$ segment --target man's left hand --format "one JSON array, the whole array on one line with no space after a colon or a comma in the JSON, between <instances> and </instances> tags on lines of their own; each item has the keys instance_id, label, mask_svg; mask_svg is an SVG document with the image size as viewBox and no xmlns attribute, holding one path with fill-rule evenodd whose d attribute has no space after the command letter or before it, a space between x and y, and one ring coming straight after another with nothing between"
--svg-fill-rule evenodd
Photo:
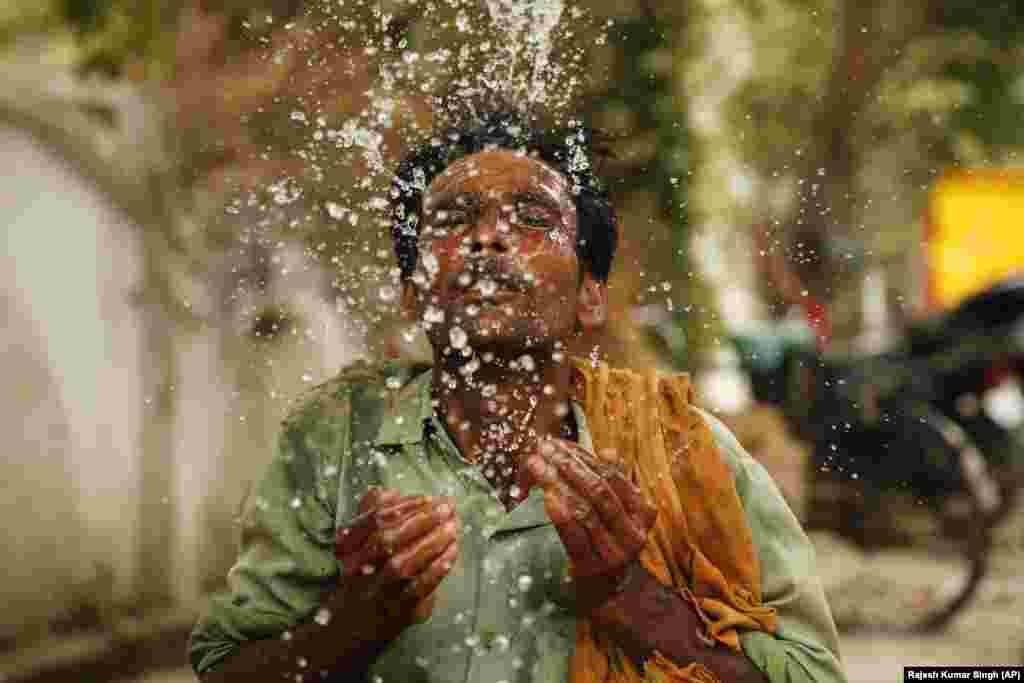
<instances>
[{"instance_id":1,"label":"man's left hand","mask_svg":"<svg viewBox=\"0 0 1024 683\"><path fill-rule=\"evenodd\" d=\"M530 483L541 486L544 492L546 511L557 529L571 561L572 575L582 610L587 613L598 607L614 594L630 566L637 561L657 516L657 510L643 495L639 487L633 484L618 465L601 459L572 442L559 439L546 439L524 460L525 472Z\"/></svg>"}]
</instances>

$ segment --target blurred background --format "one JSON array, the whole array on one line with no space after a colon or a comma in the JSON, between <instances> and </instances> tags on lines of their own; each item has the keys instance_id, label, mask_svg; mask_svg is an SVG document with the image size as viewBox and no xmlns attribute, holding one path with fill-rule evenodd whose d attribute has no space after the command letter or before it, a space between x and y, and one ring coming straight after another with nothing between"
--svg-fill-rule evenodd
<instances>
[{"instance_id":1,"label":"blurred background","mask_svg":"<svg viewBox=\"0 0 1024 683\"><path fill-rule=\"evenodd\" d=\"M188 681L184 641L205 595L221 586L237 551L239 516L289 402L354 360L423 354L423 339L395 314L399 282L388 239L388 177L402 153L460 114L502 98L563 124L577 120L601 131L597 170L609 185L621 218L623 242L611 283L614 323L596 349L613 363L685 369L697 376L705 404L723 417L771 472L812 535L843 640L850 681L896 681L908 664L1024 663L1024 582L1019 575L1024 523L1017 496L1024 401L1020 391L1024 250L1024 6L992 0L620 0L329 0L0 0L0 217L5 239L0 281L3 328L0 374L10 382L0 415L8 442L1 461L0 681ZM883 636L862 626L886 615L947 604L953 612L925 632ZM904 449L880 425L909 414L929 428ZM929 531L913 525L918 508L928 509ZM888 454L881 464L857 461L865 452ZM834 431L857 432L859 441L841 443ZM935 450L906 455L934 436Z\"/></svg>"}]
</instances>

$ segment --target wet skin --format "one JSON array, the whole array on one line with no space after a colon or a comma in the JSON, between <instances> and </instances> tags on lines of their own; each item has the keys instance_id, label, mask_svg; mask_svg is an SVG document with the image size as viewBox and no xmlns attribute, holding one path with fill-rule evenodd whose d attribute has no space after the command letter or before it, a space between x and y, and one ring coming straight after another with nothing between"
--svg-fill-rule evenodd
<instances>
[{"instance_id":1,"label":"wet skin","mask_svg":"<svg viewBox=\"0 0 1024 683\"><path fill-rule=\"evenodd\" d=\"M566 360L551 361L557 343L565 344L577 331L597 328L604 322L606 299L605 287L582 269L576 252L577 213L568 180L548 165L526 155L502 150L479 153L455 162L431 184L425 195L420 225L419 261L415 277L403 292L403 306L425 324L435 355L435 373L470 357L452 348L453 330L461 330L473 357L490 356L476 373L475 383L461 378L443 387L435 380L438 413L465 427L451 432L462 453L472 459L483 439L479 425L494 417L480 386L491 384L505 414L516 414L517 401L530 423L507 422L512 430L529 431L523 451L510 454L512 476L494 483L509 508L524 499L533 485L543 489L547 513L557 528L570 560L584 612L603 603L644 546L657 514L638 487L612 465L602 462L572 441L560 437L568 399L572 369ZM434 584L442 549L458 548L455 536L433 528L436 541L427 541L426 526L422 536L409 535L393 556L401 566L421 568L424 578L408 575L409 585ZM531 372L524 372L509 361L529 351L537 361ZM426 503L436 507L446 504L438 500Z\"/></svg>"},{"instance_id":2,"label":"wet skin","mask_svg":"<svg viewBox=\"0 0 1024 683\"><path fill-rule=\"evenodd\" d=\"M606 289L581 268L575 252L576 212L567 180L543 162L507 151L491 151L463 158L435 179L425 196L416 280L403 289L403 309L426 323L435 356L434 382L437 411L450 425L469 425L452 433L461 453L472 460L485 438L480 426L497 415L523 415L530 420L505 422L524 437L522 452L513 454L509 477L493 483L509 508L524 499L532 485L543 489L546 509L569 556L580 617L588 617L638 660L657 650L678 662L702 661L725 681L765 681L742 654L706 649L697 636L701 624L694 610L640 567L637 560L655 520L656 511L624 473L562 437L570 391L571 366L556 352L579 330L585 333L604 324ZM345 574L337 589L323 597L323 607L346 618L331 621L331 628L303 624L292 630L290 638L253 641L202 680L206 683L233 680L235 674L246 674L250 680L280 680L300 654L312 670L352 673L406 628L430 615L432 594L458 558L458 523L451 498L401 495L394 491L374 489L359 502L359 516L348 526L337 530L336 553ZM456 324L476 356L489 355L471 381L452 371L455 384L441 382L438 376L468 358L451 345ZM524 373L513 361L529 351L537 367Z\"/></svg>"},{"instance_id":3,"label":"wet skin","mask_svg":"<svg viewBox=\"0 0 1024 683\"><path fill-rule=\"evenodd\" d=\"M580 266L576 253L576 210L566 178L542 162L507 150L480 153L455 162L431 184L425 196L420 229L418 273L414 279L415 312L422 321L431 306L444 312L444 322L430 325L426 333L435 349L449 345L451 328L457 326L468 334L468 344L478 350L537 347L571 336L576 322L580 285ZM588 277L585 287L592 290L599 286Z\"/></svg>"}]
</instances>

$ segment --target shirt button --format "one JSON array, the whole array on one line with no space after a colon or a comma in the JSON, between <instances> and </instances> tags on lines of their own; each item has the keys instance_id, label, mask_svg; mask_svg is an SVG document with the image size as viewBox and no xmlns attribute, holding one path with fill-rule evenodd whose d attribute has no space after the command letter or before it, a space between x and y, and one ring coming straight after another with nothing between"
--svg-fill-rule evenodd
<instances>
[{"instance_id":1,"label":"shirt button","mask_svg":"<svg viewBox=\"0 0 1024 683\"><path fill-rule=\"evenodd\" d=\"M496 631L489 629L484 629L480 631L482 645L487 649L491 649L493 647L496 636Z\"/></svg>"}]
</instances>

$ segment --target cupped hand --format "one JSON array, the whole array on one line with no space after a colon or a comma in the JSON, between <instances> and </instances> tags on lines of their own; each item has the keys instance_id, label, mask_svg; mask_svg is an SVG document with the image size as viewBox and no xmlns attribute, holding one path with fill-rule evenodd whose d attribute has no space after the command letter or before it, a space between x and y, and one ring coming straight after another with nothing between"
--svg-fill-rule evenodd
<instances>
[{"instance_id":1,"label":"cupped hand","mask_svg":"<svg viewBox=\"0 0 1024 683\"><path fill-rule=\"evenodd\" d=\"M546 509L559 534L570 560L578 597L583 599L584 610L593 609L611 596L628 567L637 561L656 519L657 510L644 496L639 487L632 483L619 466L598 457L572 442L559 439L549 439L540 443L536 451L525 458L524 467L531 484L541 486L544 492Z\"/></svg>"},{"instance_id":2,"label":"cupped hand","mask_svg":"<svg viewBox=\"0 0 1024 683\"><path fill-rule=\"evenodd\" d=\"M346 620L359 620L381 637L392 637L408 626L429 616L434 591L451 569L458 555L457 522L453 499L425 496L404 496L392 490L373 488L361 500L356 518L348 525L337 530L336 555L342 567L342 576L336 600L346 612Z\"/></svg>"}]
</instances>

